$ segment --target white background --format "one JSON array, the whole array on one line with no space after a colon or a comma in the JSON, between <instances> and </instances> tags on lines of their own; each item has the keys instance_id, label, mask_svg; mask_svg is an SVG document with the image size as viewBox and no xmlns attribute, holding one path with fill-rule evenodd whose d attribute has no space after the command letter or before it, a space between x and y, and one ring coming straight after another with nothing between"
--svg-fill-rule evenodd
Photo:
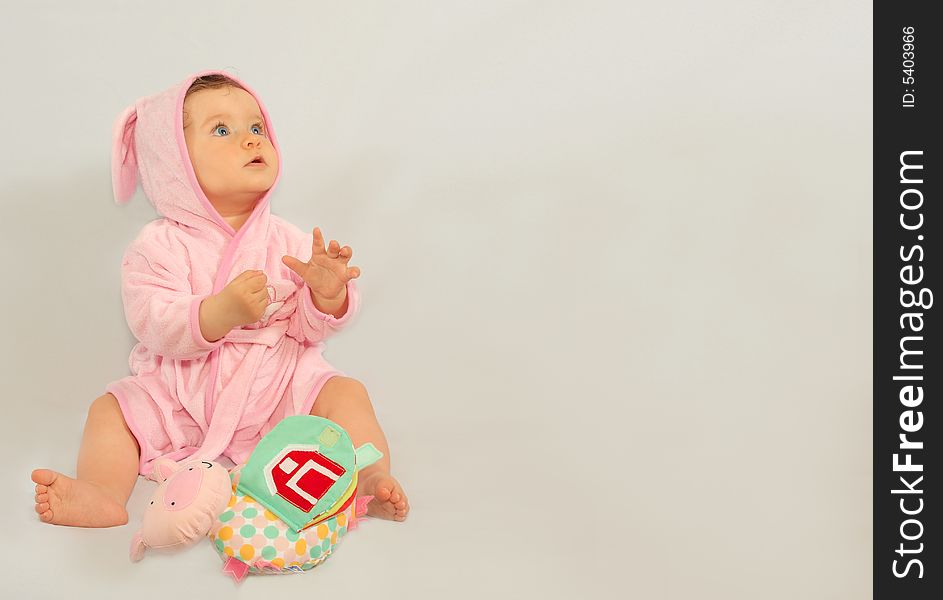
<instances>
[{"instance_id":1,"label":"white background","mask_svg":"<svg viewBox=\"0 0 943 600\"><path fill-rule=\"evenodd\" d=\"M864 598L871 583L871 184L872 117L871 4L851 1L595 2L179 2L108 2L4 4L3 66L0 247L4 260L1 441L6 489L0 503L10 528L0 554L6 598L98 598L283 597L302 592L340 598ZM126 246L155 214L140 190L125 208L113 204L110 177L111 126L121 109L209 67L227 70L253 86L268 107L283 153L283 176L271 200L272 212L351 246L365 305L356 321L329 342L326 358L367 386L391 445L393 470L411 497L412 513L404 524L370 520L345 540L333 558L309 574L228 581L207 541L183 553L129 563L127 547L154 484L140 480L129 502L130 525L102 531L41 524L33 510L32 468L48 467L73 475L87 407L109 381L125 376L132 343L120 299L120 258Z\"/></svg>"}]
</instances>

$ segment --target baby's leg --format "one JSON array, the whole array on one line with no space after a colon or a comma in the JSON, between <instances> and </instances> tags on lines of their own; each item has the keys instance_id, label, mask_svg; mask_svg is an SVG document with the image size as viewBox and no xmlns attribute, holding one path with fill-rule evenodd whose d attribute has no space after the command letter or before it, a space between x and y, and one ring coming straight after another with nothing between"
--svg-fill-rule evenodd
<instances>
[{"instance_id":1,"label":"baby's leg","mask_svg":"<svg viewBox=\"0 0 943 600\"><path fill-rule=\"evenodd\" d=\"M342 426L350 436L355 447L370 442L383 453L383 458L359 472L358 496L374 495L375 499L367 506L369 515L403 522L409 511L408 499L398 481L390 475L390 453L385 436L377 420L365 388L359 381L346 377L335 376L328 380L319 393L311 411L312 415L328 418Z\"/></svg>"},{"instance_id":2,"label":"baby's leg","mask_svg":"<svg viewBox=\"0 0 943 600\"><path fill-rule=\"evenodd\" d=\"M126 524L128 518L125 506L138 476L140 447L125 422L116 399L112 394L105 394L94 401L90 407L78 459L76 480L49 469L37 469L32 472L32 479L36 484L36 511L43 521L55 524L90 527L107 527Z\"/></svg>"}]
</instances>

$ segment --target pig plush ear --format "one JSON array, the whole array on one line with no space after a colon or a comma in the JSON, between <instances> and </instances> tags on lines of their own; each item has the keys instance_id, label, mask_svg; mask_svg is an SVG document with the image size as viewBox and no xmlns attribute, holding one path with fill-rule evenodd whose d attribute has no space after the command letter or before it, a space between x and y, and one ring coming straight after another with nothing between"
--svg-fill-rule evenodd
<instances>
[{"instance_id":1,"label":"pig plush ear","mask_svg":"<svg viewBox=\"0 0 943 600\"><path fill-rule=\"evenodd\" d=\"M138 562L144 557L146 546L142 536L141 537L141 532L137 532L133 537L130 548L130 557L132 562Z\"/></svg>"},{"instance_id":2,"label":"pig plush ear","mask_svg":"<svg viewBox=\"0 0 943 600\"><path fill-rule=\"evenodd\" d=\"M172 460L164 458L159 458L154 463L151 471L146 478L150 479L158 483L165 481L172 474L180 468L179 464Z\"/></svg>"},{"instance_id":3,"label":"pig plush ear","mask_svg":"<svg viewBox=\"0 0 943 600\"><path fill-rule=\"evenodd\" d=\"M115 202L119 204L125 204L133 195L137 186L138 168L134 140L134 136L137 118L136 106L132 105L124 110L118 117L113 125L112 170L112 179Z\"/></svg>"}]
</instances>

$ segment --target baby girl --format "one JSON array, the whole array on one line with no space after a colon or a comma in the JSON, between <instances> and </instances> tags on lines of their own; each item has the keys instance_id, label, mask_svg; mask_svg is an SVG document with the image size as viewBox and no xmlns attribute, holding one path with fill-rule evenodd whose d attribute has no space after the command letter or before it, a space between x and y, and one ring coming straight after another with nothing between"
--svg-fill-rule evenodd
<instances>
[{"instance_id":1,"label":"baby girl","mask_svg":"<svg viewBox=\"0 0 943 600\"><path fill-rule=\"evenodd\" d=\"M332 240L326 245L318 227L309 235L269 211L269 197L280 176L280 153L268 114L258 96L245 84L222 71L204 71L157 95L139 99L118 117L114 131L112 174L117 203L128 202L140 180L144 193L163 217L147 224L125 252L122 264L122 296L129 327L139 341L128 359L132 375L107 384L104 394L91 404L80 448L75 479L45 468L31 472L36 486L35 509L43 522L75 526L104 527L127 524L126 504L139 474L148 475L156 458L213 460L223 454L238 465L246 461L259 440L284 417L306 413L331 419L346 429L356 447L371 441L385 457L361 472L357 495L374 495L367 514L402 521L410 510L402 486L390 474L390 451L363 384L332 367L323 357L324 339L346 325L359 308L358 267L348 266L353 250Z\"/></svg>"}]
</instances>

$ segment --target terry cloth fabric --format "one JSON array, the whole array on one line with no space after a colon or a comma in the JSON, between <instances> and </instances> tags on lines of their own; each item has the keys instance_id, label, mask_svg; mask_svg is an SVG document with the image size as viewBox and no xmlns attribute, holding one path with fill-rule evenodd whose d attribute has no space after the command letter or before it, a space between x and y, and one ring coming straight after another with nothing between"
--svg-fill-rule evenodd
<instances>
[{"instance_id":1,"label":"terry cloth fabric","mask_svg":"<svg viewBox=\"0 0 943 600\"><path fill-rule=\"evenodd\" d=\"M324 340L349 322L359 308L360 296L352 279L347 285L348 309L340 319L316 310L306 283L280 261L285 253L306 261L311 254L312 235L270 213L269 198L282 173L257 203L248 221L236 232L209 203L196 178L184 139L182 110L186 92L197 77L219 72L237 82L258 101L271 145L281 155L266 107L250 87L224 71L209 70L196 73L161 93L140 99L120 113L113 128L112 177L116 203L125 204L134 193L139 180L145 195L162 217L146 225L127 249L122 260L122 298L129 327L139 342L128 357L131 375L108 384L105 390L116 397L126 421L141 448L139 472L147 476L156 458L214 460L224 454L238 465L246 461L256 443L284 417L308 414L323 384L331 377L344 374L323 359ZM203 337L199 325L199 307L205 298L220 291L241 272L255 269L265 271L272 303L259 322L233 330L212 344Z\"/></svg>"}]
</instances>

